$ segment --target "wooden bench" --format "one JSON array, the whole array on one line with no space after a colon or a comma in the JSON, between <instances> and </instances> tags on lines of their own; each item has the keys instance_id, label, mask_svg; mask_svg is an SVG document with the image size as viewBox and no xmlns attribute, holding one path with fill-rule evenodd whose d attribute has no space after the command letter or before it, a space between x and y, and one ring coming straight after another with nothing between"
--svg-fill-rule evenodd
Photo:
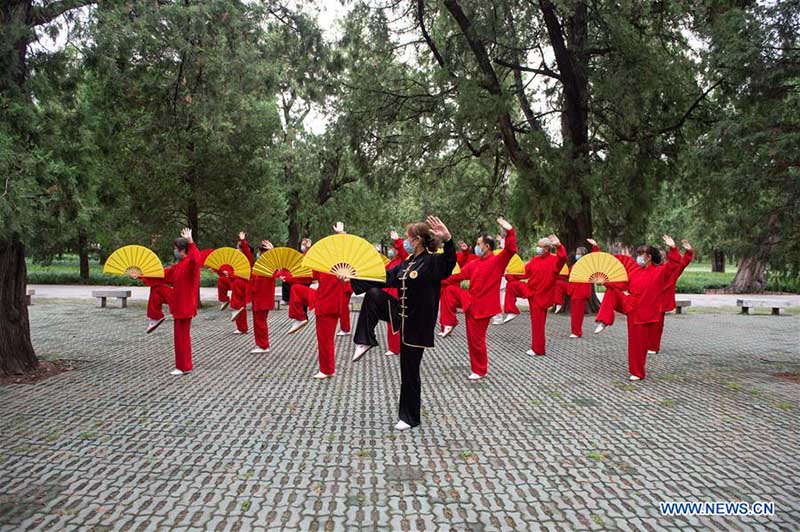
<instances>
[{"instance_id":1,"label":"wooden bench","mask_svg":"<svg viewBox=\"0 0 800 532\"><path fill-rule=\"evenodd\" d=\"M92 296L96 298L100 301L100 308L105 308L106 306L107 298L116 298L121 300L121 308L127 308L127 300L131 295L131 290L101 290L99 291L92 291Z\"/></svg>"},{"instance_id":2,"label":"wooden bench","mask_svg":"<svg viewBox=\"0 0 800 532\"><path fill-rule=\"evenodd\" d=\"M682 314L682 311L683 307L690 307L691 305L691 301L689 300L676 300L676 304L675 313L678 314Z\"/></svg>"},{"instance_id":3,"label":"wooden bench","mask_svg":"<svg viewBox=\"0 0 800 532\"><path fill-rule=\"evenodd\" d=\"M737 299L736 303L741 309L741 314L750 314L749 310L752 308L770 308L772 315L781 315L781 308L789 307L791 302L787 300L769 299Z\"/></svg>"}]
</instances>

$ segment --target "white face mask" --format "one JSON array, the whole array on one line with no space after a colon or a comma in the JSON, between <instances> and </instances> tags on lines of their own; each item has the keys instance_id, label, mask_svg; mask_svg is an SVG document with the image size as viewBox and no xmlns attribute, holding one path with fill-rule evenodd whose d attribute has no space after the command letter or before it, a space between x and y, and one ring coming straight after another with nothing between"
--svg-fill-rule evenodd
<instances>
[{"instance_id":1,"label":"white face mask","mask_svg":"<svg viewBox=\"0 0 800 532\"><path fill-rule=\"evenodd\" d=\"M639 255L638 257L637 255L636 261L639 266L644 267L646 263L645 257L643 255Z\"/></svg>"},{"instance_id":2,"label":"white face mask","mask_svg":"<svg viewBox=\"0 0 800 532\"><path fill-rule=\"evenodd\" d=\"M308 248L309 247L304 244L300 246L300 248L301 252L305 253L308 249Z\"/></svg>"},{"instance_id":3,"label":"white face mask","mask_svg":"<svg viewBox=\"0 0 800 532\"><path fill-rule=\"evenodd\" d=\"M575 258L576 261L580 259L583 255L579 254L577 254L576 253Z\"/></svg>"}]
</instances>

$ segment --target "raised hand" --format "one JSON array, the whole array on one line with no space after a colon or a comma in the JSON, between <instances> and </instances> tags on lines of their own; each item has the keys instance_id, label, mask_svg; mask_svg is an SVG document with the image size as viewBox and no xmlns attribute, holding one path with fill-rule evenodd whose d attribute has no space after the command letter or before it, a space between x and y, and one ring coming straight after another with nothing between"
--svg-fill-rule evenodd
<instances>
[{"instance_id":1,"label":"raised hand","mask_svg":"<svg viewBox=\"0 0 800 532\"><path fill-rule=\"evenodd\" d=\"M274 248L274 246L267 240L262 240L261 244L266 250L270 250Z\"/></svg>"},{"instance_id":2,"label":"raised hand","mask_svg":"<svg viewBox=\"0 0 800 532\"><path fill-rule=\"evenodd\" d=\"M682 239L681 242L682 246L684 250L689 251L693 249L688 240L686 239Z\"/></svg>"},{"instance_id":3,"label":"raised hand","mask_svg":"<svg viewBox=\"0 0 800 532\"><path fill-rule=\"evenodd\" d=\"M429 225L434 236L438 238L443 242L447 242L451 239L451 235L449 231L445 225L438 217L432 216L428 216L426 220L427 224Z\"/></svg>"},{"instance_id":4,"label":"raised hand","mask_svg":"<svg viewBox=\"0 0 800 532\"><path fill-rule=\"evenodd\" d=\"M670 248L674 248L675 246L675 242L674 240L671 236L667 235L663 235L663 240L666 246Z\"/></svg>"},{"instance_id":5,"label":"raised hand","mask_svg":"<svg viewBox=\"0 0 800 532\"><path fill-rule=\"evenodd\" d=\"M185 239L190 243L192 243L193 242L192 237L192 230L189 228L185 228L181 230L181 237Z\"/></svg>"},{"instance_id":6,"label":"raised hand","mask_svg":"<svg viewBox=\"0 0 800 532\"><path fill-rule=\"evenodd\" d=\"M343 222L339 221L333 226L333 230L338 234L340 234L344 233L344 226Z\"/></svg>"},{"instance_id":7,"label":"raised hand","mask_svg":"<svg viewBox=\"0 0 800 532\"><path fill-rule=\"evenodd\" d=\"M245 233L240 231L239 234L239 240L241 241L245 240L246 235Z\"/></svg>"},{"instance_id":8,"label":"raised hand","mask_svg":"<svg viewBox=\"0 0 800 532\"><path fill-rule=\"evenodd\" d=\"M560 240L555 234L552 234L547 237L551 240L551 244L555 247L557 247L561 245L561 241Z\"/></svg>"},{"instance_id":9,"label":"raised hand","mask_svg":"<svg viewBox=\"0 0 800 532\"><path fill-rule=\"evenodd\" d=\"M134 279L138 279L142 278L142 274L140 272L131 270L132 271L128 271L127 274L130 278Z\"/></svg>"},{"instance_id":10,"label":"raised hand","mask_svg":"<svg viewBox=\"0 0 800 532\"><path fill-rule=\"evenodd\" d=\"M400 238L398 233L396 231L392 230L390 233L390 238L394 241Z\"/></svg>"},{"instance_id":11,"label":"raised hand","mask_svg":"<svg viewBox=\"0 0 800 532\"><path fill-rule=\"evenodd\" d=\"M458 247L463 251L465 251L468 249L468 245L463 241L459 241L458 243Z\"/></svg>"},{"instance_id":12,"label":"raised hand","mask_svg":"<svg viewBox=\"0 0 800 532\"><path fill-rule=\"evenodd\" d=\"M497 218L497 220L498 224L506 231L508 231L512 229L512 225L503 217L501 216Z\"/></svg>"},{"instance_id":13,"label":"raised hand","mask_svg":"<svg viewBox=\"0 0 800 532\"><path fill-rule=\"evenodd\" d=\"M586 240L592 247L597 246L597 242L593 239L591 238L587 238Z\"/></svg>"}]
</instances>

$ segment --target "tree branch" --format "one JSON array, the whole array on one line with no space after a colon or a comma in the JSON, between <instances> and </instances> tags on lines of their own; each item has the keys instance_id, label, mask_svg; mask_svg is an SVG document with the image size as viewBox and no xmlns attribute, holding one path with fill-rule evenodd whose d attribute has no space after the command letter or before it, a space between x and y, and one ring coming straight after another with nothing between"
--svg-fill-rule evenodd
<instances>
[{"instance_id":1,"label":"tree branch","mask_svg":"<svg viewBox=\"0 0 800 532\"><path fill-rule=\"evenodd\" d=\"M50 22L69 11L90 5L95 4L98 0L59 0L43 6L32 8L30 16L30 22L32 26L39 26Z\"/></svg>"}]
</instances>

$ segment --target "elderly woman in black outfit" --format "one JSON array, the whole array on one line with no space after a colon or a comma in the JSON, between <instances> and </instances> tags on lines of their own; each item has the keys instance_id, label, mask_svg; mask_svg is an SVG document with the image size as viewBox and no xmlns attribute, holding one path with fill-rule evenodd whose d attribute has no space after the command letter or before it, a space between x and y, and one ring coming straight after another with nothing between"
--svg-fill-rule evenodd
<instances>
[{"instance_id":1,"label":"elderly woman in black outfit","mask_svg":"<svg viewBox=\"0 0 800 532\"><path fill-rule=\"evenodd\" d=\"M410 255L405 261L386 273L386 286L397 288L399 297L395 298L380 289L379 284L352 280L353 289L357 293L366 292L359 316L354 339L356 344L353 362L357 361L373 347L379 345L374 331L378 321L388 321L395 332L399 331L401 336L401 390L399 404L399 421L396 426L396 430L407 430L420 424L421 390L420 365L424 349L434 347L434 333L439 305L440 283L450 275L456 263L455 247L447 228L437 217L429 216L426 221L407 225L404 246ZM437 253L437 241L443 242L443 253Z\"/></svg>"}]
</instances>

